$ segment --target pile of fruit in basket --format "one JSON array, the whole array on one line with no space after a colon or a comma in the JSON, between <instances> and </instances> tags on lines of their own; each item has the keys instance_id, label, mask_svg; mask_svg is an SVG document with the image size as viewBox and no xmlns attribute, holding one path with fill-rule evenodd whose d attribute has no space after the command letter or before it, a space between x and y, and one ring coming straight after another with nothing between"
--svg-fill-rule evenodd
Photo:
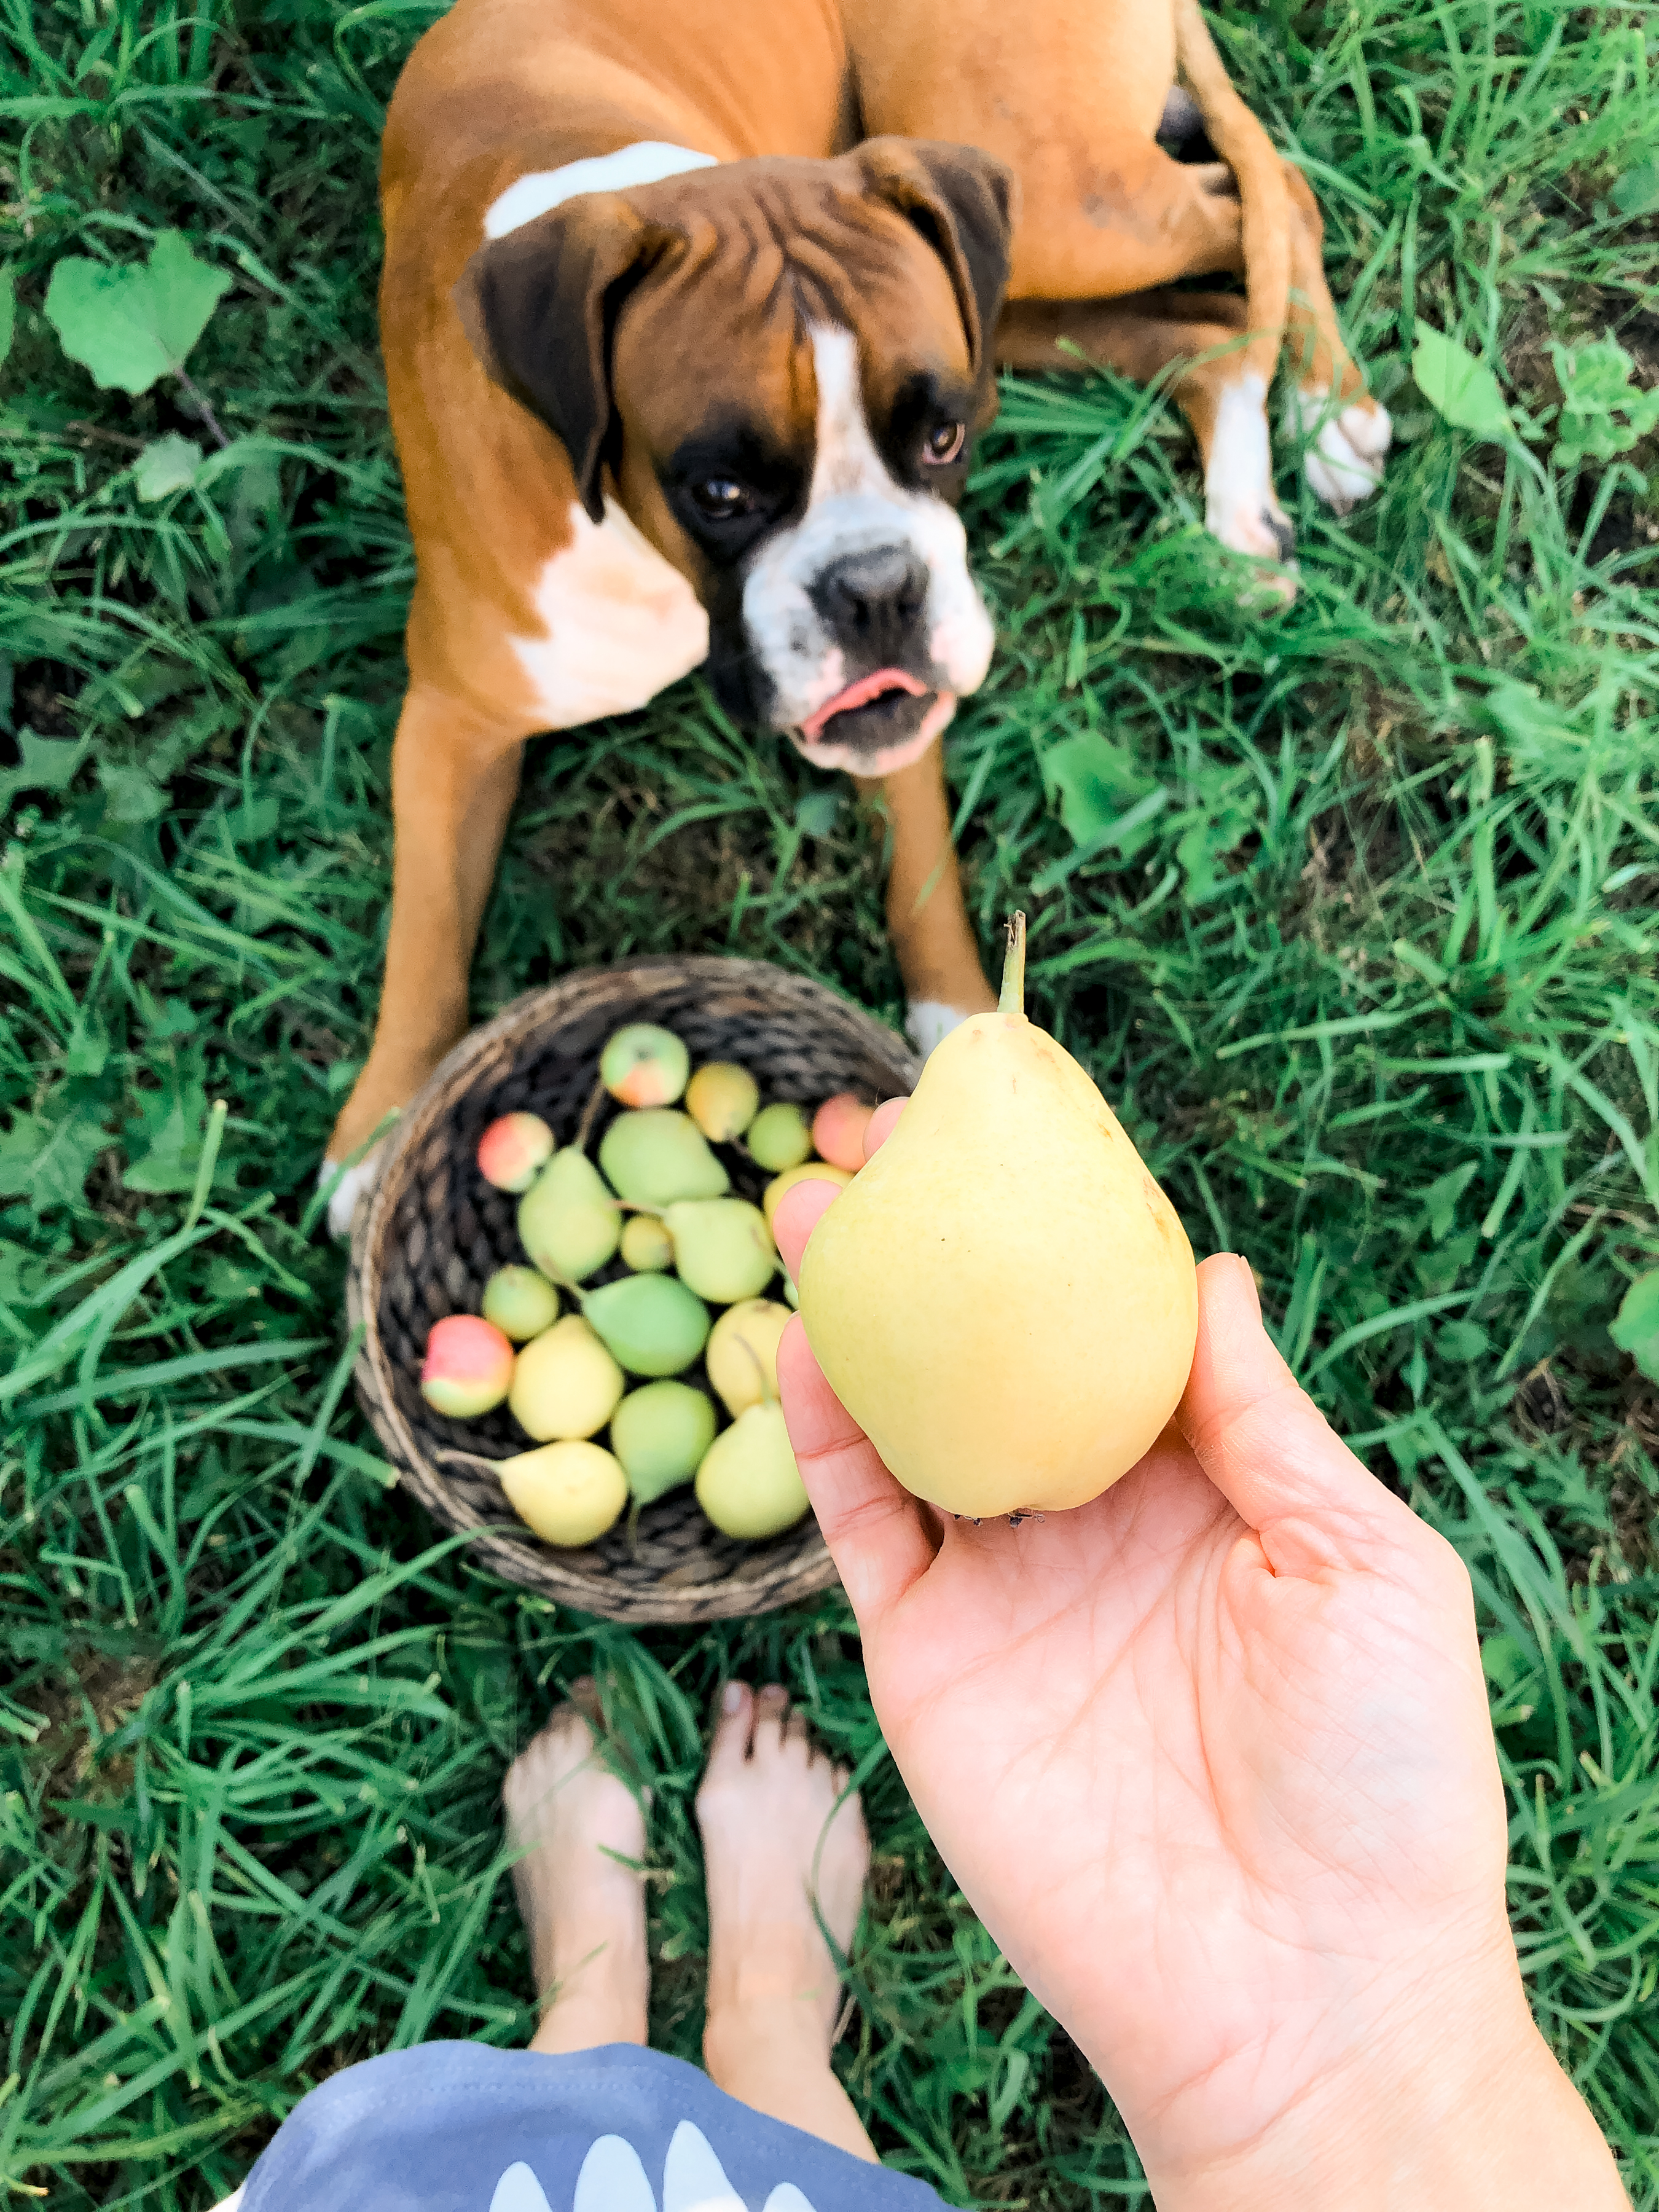
<instances>
[{"instance_id":1,"label":"pile of fruit in basket","mask_svg":"<svg viewBox=\"0 0 1659 2212\"><path fill-rule=\"evenodd\" d=\"M615 1033L600 1058L600 1081L623 1109L604 1131L596 1165L579 1143L559 1147L548 1124L530 1112L508 1113L487 1127L477 1150L478 1171L496 1189L519 1195L518 1231L529 1264L502 1267L485 1285L480 1315L457 1314L436 1322L428 1337L420 1389L436 1413L473 1420L503 1403L534 1447L495 1466L513 1510L547 1542L568 1547L596 1541L630 1505L644 1506L689 1481L707 1518L729 1536L762 1540L793 1526L809 1506L777 1401L775 1358L794 1298L786 1275L783 1303L767 1296L781 1268L769 1225L779 1197L807 1176L847 1184L860 1165L871 1106L842 1093L809 1115L793 1103L761 1106L754 1077L732 1062L691 1066L686 1045L665 1029L636 1023ZM759 1206L736 1194L714 1145L738 1146L769 1177ZM627 1272L590 1289L583 1287L619 1256Z\"/></svg>"}]
</instances>

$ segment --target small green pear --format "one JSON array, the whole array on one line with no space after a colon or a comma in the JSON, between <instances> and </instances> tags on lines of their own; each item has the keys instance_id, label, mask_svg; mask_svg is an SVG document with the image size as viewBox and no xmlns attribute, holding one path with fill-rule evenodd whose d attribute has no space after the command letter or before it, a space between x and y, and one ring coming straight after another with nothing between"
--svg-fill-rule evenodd
<instances>
[{"instance_id":1,"label":"small green pear","mask_svg":"<svg viewBox=\"0 0 1659 2212\"><path fill-rule=\"evenodd\" d=\"M779 1102L763 1109L750 1125L745 1137L749 1151L757 1164L773 1174L798 1165L809 1158L812 1147L809 1117L799 1104Z\"/></svg>"},{"instance_id":2,"label":"small green pear","mask_svg":"<svg viewBox=\"0 0 1659 2212\"><path fill-rule=\"evenodd\" d=\"M692 1478L714 1438L716 1419L713 1404L703 1391L678 1381L659 1379L625 1395L611 1419L610 1444L627 1474L631 1496L638 1504L647 1504Z\"/></svg>"},{"instance_id":3,"label":"small green pear","mask_svg":"<svg viewBox=\"0 0 1659 2212\"><path fill-rule=\"evenodd\" d=\"M617 1115L606 1131L599 1149L599 1164L612 1188L621 1198L635 1204L660 1207L682 1199L723 1196L731 1187L726 1170L689 1115L667 1108L628 1111Z\"/></svg>"},{"instance_id":4,"label":"small green pear","mask_svg":"<svg viewBox=\"0 0 1659 2212\"><path fill-rule=\"evenodd\" d=\"M774 1401L750 1407L714 1441L696 1472L696 1492L699 1504L714 1525L730 1536L751 1540L768 1538L792 1527L809 1509L810 1501L800 1477L781 1407Z\"/></svg>"},{"instance_id":5,"label":"small green pear","mask_svg":"<svg viewBox=\"0 0 1659 2212\"><path fill-rule=\"evenodd\" d=\"M712 1062L698 1067L684 1091L684 1106L710 1142L732 1142L743 1134L755 1116L758 1103L758 1088L751 1073L734 1063Z\"/></svg>"},{"instance_id":6,"label":"small green pear","mask_svg":"<svg viewBox=\"0 0 1659 2212\"><path fill-rule=\"evenodd\" d=\"M664 1272L673 1265L674 1243L661 1219L652 1214L636 1214L627 1220L622 1231L620 1255L625 1265L636 1273Z\"/></svg>"},{"instance_id":7,"label":"small green pear","mask_svg":"<svg viewBox=\"0 0 1659 2212\"><path fill-rule=\"evenodd\" d=\"M559 1303L556 1288L536 1268L514 1265L497 1269L486 1284L481 1304L482 1316L515 1343L524 1343L550 1328L558 1316Z\"/></svg>"},{"instance_id":8,"label":"small green pear","mask_svg":"<svg viewBox=\"0 0 1659 2212\"><path fill-rule=\"evenodd\" d=\"M801 1316L823 1375L898 1481L949 1513L985 1518L1026 1508L1063 1510L1091 1501L1139 1461L1174 1413L1191 1369L1198 1316L1194 1260L1180 1220L1086 1072L1023 1012L1024 916L1014 917L1000 1007L970 1017L936 1046L896 1128L816 1224L799 1276Z\"/></svg>"},{"instance_id":9,"label":"small green pear","mask_svg":"<svg viewBox=\"0 0 1659 2212\"><path fill-rule=\"evenodd\" d=\"M559 1547L581 1547L594 1541L615 1524L628 1500L628 1484L623 1470L613 1455L591 1442L565 1439L498 1462L496 1470L508 1502L520 1519L545 1540Z\"/></svg>"},{"instance_id":10,"label":"small green pear","mask_svg":"<svg viewBox=\"0 0 1659 2212\"><path fill-rule=\"evenodd\" d=\"M618 1279L585 1297L583 1316L619 1363L631 1373L654 1377L679 1374L696 1358L707 1340L711 1322L707 1308L684 1283L672 1274L639 1273Z\"/></svg>"},{"instance_id":11,"label":"small green pear","mask_svg":"<svg viewBox=\"0 0 1659 2212\"><path fill-rule=\"evenodd\" d=\"M777 1396L776 1364L778 1346L792 1316L788 1305L754 1297L730 1306L715 1322L706 1348L705 1364L710 1384L734 1418L750 1407Z\"/></svg>"},{"instance_id":12,"label":"small green pear","mask_svg":"<svg viewBox=\"0 0 1659 2212\"><path fill-rule=\"evenodd\" d=\"M673 1242L676 1270L682 1280L699 1296L716 1304L729 1304L756 1297L771 1279L778 1267L776 1249L763 1212L745 1200L726 1197L677 1201L664 1209L663 1223Z\"/></svg>"},{"instance_id":13,"label":"small green pear","mask_svg":"<svg viewBox=\"0 0 1659 2212\"><path fill-rule=\"evenodd\" d=\"M516 1219L520 1237L532 1261L545 1274L569 1283L580 1283L614 1257L622 1232L622 1215L598 1170L581 1151L573 1145L556 1153L520 1201Z\"/></svg>"},{"instance_id":14,"label":"small green pear","mask_svg":"<svg viewBox=\"0 0 1659 2212\"><path fill-rule=\"evenodd\" d=\"M525 1345L516 1361L507 1399L509 1410L526 1432L538 1441L587 1438L605 1425L622 1397L625 1382L617 1361L585 1317L572 1314Z\"/></svg>"}]
</instances>

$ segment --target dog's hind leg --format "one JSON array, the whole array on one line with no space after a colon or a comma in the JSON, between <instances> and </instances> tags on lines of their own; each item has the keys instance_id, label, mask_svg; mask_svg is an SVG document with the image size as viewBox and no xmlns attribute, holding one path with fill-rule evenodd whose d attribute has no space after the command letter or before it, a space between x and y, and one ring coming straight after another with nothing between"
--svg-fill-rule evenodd
<instances>
[{"instance_id":1,"label":"dog's hind leg","mask_svg":"<svg viewBox=\"0 0 1659 2212\"><path fill-rule=\"evenodd\" d=\"M1206 526L1233 550L1269 560L1287 561L1294 550L1294 532L1274 493L1263 395L1238 373L1239 357L1249 343L1247 301L1237 295L1156 291L1111 301L1020 301L1005 308L997 332L996 356L1000 365L1031 369L1079 367L1077 355L1146 384L1175 368L1170 393L1194 430L1204 470Z\"/></svg>"},{"instance_id":2,"label":"dog's hind leg","mask_svg":"<svg viewBox=\"0 0 1659 2212\"><path fill-rule=\"evenodd\" d=\"M325 1174L368 1140L389 1114L406 1105L468 1026L468 969L519 782L523 749L520 733L479 723L473 709L416 684L405 699L392 750L393 876L384 981L373 1047L330 1140ZM330 1205L330 1224L337 1236L348 1233L357 1198L378 1172L373 1152L337 1183Z\"/></svg>"}]
</instances>

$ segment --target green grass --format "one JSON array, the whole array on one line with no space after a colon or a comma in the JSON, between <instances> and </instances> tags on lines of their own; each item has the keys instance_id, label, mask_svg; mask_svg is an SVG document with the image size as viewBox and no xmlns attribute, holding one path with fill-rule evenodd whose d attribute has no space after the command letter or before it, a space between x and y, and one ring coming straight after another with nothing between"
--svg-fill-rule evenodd
<instances>
[{"instance_id":1,"label":"green grass","mask_svg":"<svg viewBox=\"0 0 1659 2212\"><path fill-rule=\"evenodd\" d=\"M427 3L3 0L4 241L20 306L4 390L0 618L12 747L0 968L0 1325L6 1335L0 1679L0 2172L58 2205L204 2204L229 2190L302 2090L342 2063L432 2034L521 2040L528 1976L495 1824L501 1769L562 1682L595 1668L656 1793L652 1837L658 2040L696 2051L703 1927L690 1802L708 1695L731 1667L781 1674L864 1779L878 1863L842 2061L885 2154L957 2201L1073 2208L1146 2203L1133 2150L1071 2045L1019 1989L936 1861L878 1740L843 1608L685 1633L622 1634L478 1576L394 1490L349 1394L338 1257L317 1232L313 1171L372 1020L390 854L386 772L410 566L375 356L374 161L381 109ZM1032 1006L1096 1071L1203 1248L1247 1249L1286 1353L1358 1447L1455 1538L1475 1574L1511 1808L1514 1924L1537 2014L1617 2147L1636 2204L1659 2206L1658 1399L1607 1334L1626 1282L1659 1261L1658 558L1654 442L1609 460L1554 465L1555 342L1619 334L1646 387L1659 380L1659 185L1645 11L1491 0L1330 0L1218 18L1238 77L1322 192L1334 290L1401 439L1382 497L1338 525L1283 477L1301 532L1303 596L1282 617L1241 607L1237 572L1203 534L1189 445L1164 408L1111 380L1012 385L975 478L971 526L1005 642L950 744L972 902L988 942L1007 904L1030 904ZM538 744L475 974L477 1012L573 964L672 947L758 954L826 978L892 1018L899 989L880 923L879 845L843 786L729 728L694 681L644 714ZM52 264L68 252L135 262L168 225L235 280L189 365L235 447L201 488L141 502L131 465L163 432L209 441L177 386L130 401L66 362L40 312ZM1409 375L1419 318L1492 367L1522 435L1478 441L1439 418Z\"/></svg>"}]
</instances>

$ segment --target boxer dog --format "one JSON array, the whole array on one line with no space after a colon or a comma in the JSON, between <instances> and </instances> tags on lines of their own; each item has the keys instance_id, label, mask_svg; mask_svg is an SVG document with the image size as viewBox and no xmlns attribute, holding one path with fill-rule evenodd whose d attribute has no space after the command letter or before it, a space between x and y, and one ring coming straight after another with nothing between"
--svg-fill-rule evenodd
<instances>
[{"instance_id":1,"label":"boxer dog","mask_svg":"<svg viewBox=\"0 0 1659 2212\"><path fill-rule=\"evenodd\" d=\"M1390 428L1345 350L1323 276L1317 205L1232 88L1194 0L459 0L414 48L390 106L381 177L386 248L380 306L390 403L418 565L407 639L410 684L392 750L395 863L383 993L373 1048L329 1146L341 1163L415 1093L466 1026L468 967L530 735L635 709L702 664L730 714L786 733L805 758L881 789L892 843L887 915L921 1051L967 1013L993 1005L956 872L938 735L986 674L994 641L956 513L975 433L994 413L996 369L1103 363L1142 381L1164 374L1200 446L1209 529L1239 553L1288 562L1293 534L1273 490L1267 404L1282 346L1290 358L1288 416L1314 490L1339 512L1375 488ZM1200 123L1217 161L1178 161L1158 141L1177 118ZM336 1184L331 1213L342 1230L373 1170L373 1156ZM1204 274L1242 277L1243 294L1166 289Z\"/></svg>"}]
</instances>

